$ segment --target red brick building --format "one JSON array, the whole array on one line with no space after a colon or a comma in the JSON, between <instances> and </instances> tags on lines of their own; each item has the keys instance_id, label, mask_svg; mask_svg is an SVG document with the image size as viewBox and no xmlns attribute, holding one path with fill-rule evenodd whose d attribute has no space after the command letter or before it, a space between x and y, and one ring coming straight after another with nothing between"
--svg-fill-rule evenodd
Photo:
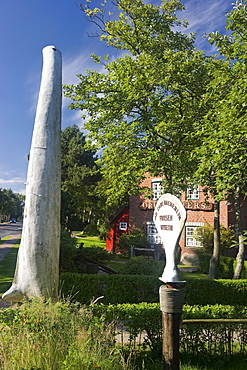
<instances>
[{"instance_id":1,"label":"red brick building","mask_svg":"<svg viewBox=\"0 0 247 370\"><path fill-rule=\"evenodd\" d=\"M150 242L151 248L160 243L160 239L153 221L153 213L155 205L162 192L162 178L147 177L140 186L152 189L153 199L145 199L141 194L138 196L130 196L129 201L129 205L125 207L124 214L120 212L115 218L112 223L113 227L109 235L110 237L107 246L107 250L114 250L114 241L121 232L131 233L131 229L136 228L144 229ZM195 229L200 226L207 224L213 225L214 221L214 202L211 197L206 201L202 186L195 186L181 194L181 200L187 212L187 217L186 224L180 239L180 245L182 250L182 254L186 253L195 254L196 249L201 247L193 236ZM237 230L235 218L234 206L232 202L228 201L220 201L220 224L227 228L233 226L237 235ZM247 201L243 199L242 204L243 228L247 230ZM121 222L127 222L126 230L120 230Z\"/></svg>"}]
</instances>

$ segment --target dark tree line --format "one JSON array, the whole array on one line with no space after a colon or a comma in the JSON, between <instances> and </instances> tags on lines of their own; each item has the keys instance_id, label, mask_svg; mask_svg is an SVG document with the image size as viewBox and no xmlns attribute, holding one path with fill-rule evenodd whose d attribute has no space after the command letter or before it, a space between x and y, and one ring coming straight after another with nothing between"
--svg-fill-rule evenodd
<instances>
[{"instance_id":1,"label":"dark tree line","mask_svg":"<svg viewBox=\"0 0 247 370\"><path fill-rule=\"evenodd\" d=\"M11 218L21 219L22 217L24 202L24 197L23 195L14 193L11 189L4 189L0 188L0 222L10 221L8 220Z\"/></svg>"}]
</instances>

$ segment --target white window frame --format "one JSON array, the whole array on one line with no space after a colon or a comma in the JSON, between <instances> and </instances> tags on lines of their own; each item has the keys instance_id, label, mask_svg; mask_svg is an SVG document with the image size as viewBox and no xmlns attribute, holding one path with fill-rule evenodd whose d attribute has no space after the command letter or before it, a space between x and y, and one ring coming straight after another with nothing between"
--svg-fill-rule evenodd
<instances>
[{"instance_id":1,"label":"white window frame","mask_svg":"<svg viewBox=\"0 0 247 370\"><path fill-rule=\"evenodd\" d=\"M147 238L150 244L156 245L159 244L159 245L163 243L162 242L160 236L154 223L155 222L149 221L148 221L146 225L146 232Z\"/></svg>"},{"instance_id":2,"label":"white window frame","mask_svg":"<svg viewBox=\"0 0 247 370\"><path fill-rule=\"evenodd\" d=\"M191 200L198 200L199 198L199 185L192 185L187 188L186 199Z\"/></svg>"},{"instance_id":3,"label":"white window frame","mask_svg":"<svg viewBox=\"0 0 247 370\"><path fill-rule=\"evenodd\" d=\"M128 222L119 222L119 230L123 231L127 231L128 224L126 223Z\"/></svg>"},{"instance_id":4,"label":"white window frame","mask_svg":"<svg viewBox=\"0 0 247 370\"><path fill-rule=\"evenodd\" d=\"M195 223L191 222L185 224L185 246L188 247L202 247L202 246L199 241L196 240L193 235L196 229L201 226L204 226L204 223L194 222Z\"/></svg>"},{"instance_id":5,"label":"white window frame","mask_svg":"<svg viewBox=\"0 0 247 370\"><path fill-rule=\"evenodd\" d=\"M162 194L163 193L163 189L162 178L154 178L156 179L152 179L152 185L151 183L152 188L153 200L158 200Z\"/></svg>"}]
</instances>

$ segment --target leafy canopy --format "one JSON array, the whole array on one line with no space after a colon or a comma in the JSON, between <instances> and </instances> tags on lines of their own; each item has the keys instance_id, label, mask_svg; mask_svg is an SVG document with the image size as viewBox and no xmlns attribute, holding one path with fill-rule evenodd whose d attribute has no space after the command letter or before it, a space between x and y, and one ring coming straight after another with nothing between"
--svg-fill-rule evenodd
<instances>
[{"instance_id":1,"label":"leafy canopy","mask_svg":"<svg viewBox=\"0 0 247 370\"><path fill-rule=\"evenodd\" d=\"M178 19L177 12L183 9L182 1L177 0L167 1L163 0L160 5L144 4L142 0L116 0L119 13L116 20L104 22L103 9L90 9L88 3L83 9L90 20L98 24L101 33L100 38L109 46L121 51L120 57L112 61L107 57L102 59L94 55L95 63L102 63L103 72L87 71L86 75L78 75L80 80L78 84L64 87L65 95L71 99L70 108L81 110L86 120L85 127L89 132L89 137L95 148L104 148L99 162L105 181L105 193L109 203L114 203L115 199L124 199L126 194L138 191L139 182L144 173L148 171L155 175L165 176L166 190L175 191L188 177L192 176L195 163L191 154L195 144L199 146L200 138L192 135L204 112L204 107L201 101L208 80L207 61L202 52L197 51L194 46L194 35L187 35L178 29L188 24Z\"/></svg>"}]
</instances>

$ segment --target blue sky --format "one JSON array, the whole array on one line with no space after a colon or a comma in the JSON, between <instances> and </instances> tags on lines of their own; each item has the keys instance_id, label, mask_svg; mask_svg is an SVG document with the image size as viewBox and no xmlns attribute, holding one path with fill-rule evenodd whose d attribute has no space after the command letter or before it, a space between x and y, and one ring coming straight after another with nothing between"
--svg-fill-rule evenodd
<instances>
[{"instance_id":1,"label":"blue sky","mask_svg":"<svg viewBox=\"0 0 247 370\"><path fill-rule=\"evenodd\" d=\"M109 52L104 45L95 38L88 37L88 34L92 34L96 29L94 25L85 20L83 13L78 8L76 0L1 0L0 5L0 153L0 188L10 188L15 192L25 193L25 185L28 163L27 158L30 148L42 67L42 48L48 45L54 45L62 52L63 60L63 83L69 84L78 82L76 74L85 73L86 69L93 69L97 67L90 58L90 54L103 55ZM226 22L225 12L232 8L232 0L184 0L186 10L183 14L183 18L188 19L189 23L188 32L197 32L197 46L208 54L213 52L212 48L202 36L210 31L223 30ZM81 127L82 123L79 112L67 110L69 100L63 99L62 129L75 123ZM111 58L117 57L117 52L111 48ZM158 4L158 0L152 0L149 2ZM92 0L92 4L97 5L97 0Z\"/></svg>"}]
</instances>

